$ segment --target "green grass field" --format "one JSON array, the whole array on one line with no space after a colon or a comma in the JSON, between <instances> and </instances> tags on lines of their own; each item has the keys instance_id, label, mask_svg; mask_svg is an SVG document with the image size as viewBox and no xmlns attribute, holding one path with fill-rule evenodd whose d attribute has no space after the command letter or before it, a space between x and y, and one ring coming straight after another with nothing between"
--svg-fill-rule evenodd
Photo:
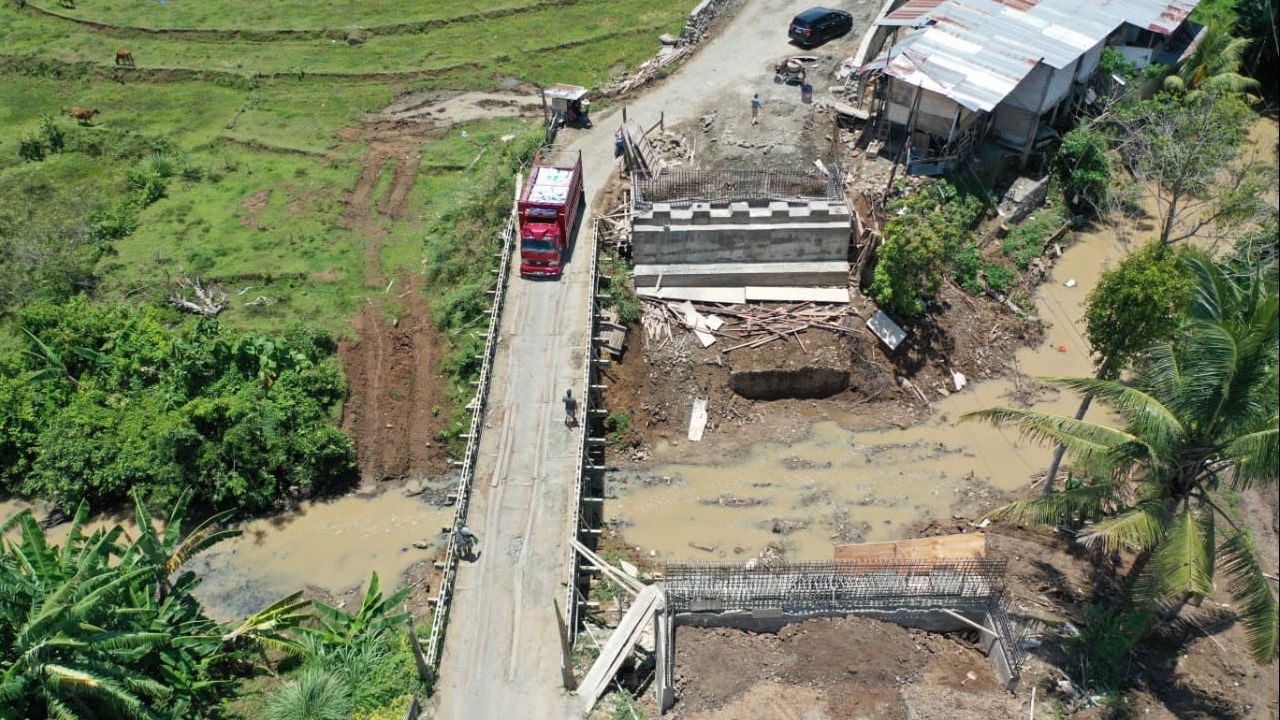
<instances>
[{"instance_id":1,"label":"green grass field","mask_svg":"<svg viewBox=\"0 0 1280 720\"><path fill-rule=\"evenodd\" d=\"M355 185L367 147L338 134L401 93L423 88L490 89L512 79L535 84L563 81L599 86L621 68L634 66L655 52L659 33L679 30L687 0L584 0L553 2L482 0L462 7L453 2L297 2L81 0L73 10L42 0L33 5L61 14L127 29L100 30L5 3L0 11L0 85L0 191L0 212L31 224L41 219L24 202L34 194L46 199L32 206L56 212L106 207L119 192L128 161L64 152L34 163L19 159L17 139L36 132L44 117L88 138L124 131L167 140L204 177L169 181L166 195L140 213L137 231L113 243L113 251L98 264L99 292L140 293L163 286L182 273L197 273L251 297L267 294L275 304L245 309L234 303L224 319L261 330L299 321L341 332L353 310L378 289L366 286L367 239L347 221L344 199ZM376 219L384 234L377 254L384 276L421 267L424 228L466 199L471 187L460 168L489 163L502 136L531 131L534 122L497 118L460 127L420 148L421 161L405 214ZM65 112L72 105L102 110L92 128L77 128ZM249 34L141 33L128 27L221 29ZM360 47L333 40L354 28L382 26ZM113 76L114 52L129 47L138 67ZM396 161L382 165L373 198L386 197ZM163 72L166 68L215 73L204 78ZM266 197L262 209L249 214L246 201ZM318 33L269 36L275 30L314 30ZM405 76L396 73L443 70L439 75Z\"/></svg>"},{"instance_id":2,"label":"green grass field","mask_svg":"<svg viewBox=\"0 0 1280 720\"><path fill-rule=\"evenodd\" d=\"M337 37L283 36L267 40L248 40L237 37L100 31L5 6L0 11L0 47L6 55L38 54L64 61L112 65L118 48L129 48L140 70L169 68L224 72L238 75L328 73L355 74L421 72L442 73L462 68L475 80L495 74L512 75L529 65L573 76L591 74L622 59L610 46L640 35L651 53L658 33L677 30L685 1L586 0L554 7L532 7L526 11L499 17L463 20L414 32L371 36L364 45L351 46ZM566 54L562 50L581 45L591 46L593 52ZM551 78L534 76L524 78L545 83Z\"/></svg>"}]
</instances>

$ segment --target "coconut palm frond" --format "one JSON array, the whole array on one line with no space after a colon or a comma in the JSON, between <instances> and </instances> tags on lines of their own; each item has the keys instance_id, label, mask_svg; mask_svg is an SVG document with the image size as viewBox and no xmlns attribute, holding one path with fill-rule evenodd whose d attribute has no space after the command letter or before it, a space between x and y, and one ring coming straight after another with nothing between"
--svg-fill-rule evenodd
<instances>
[{"instance_id":1,"label":"coconut palm frond","mask_svg":"<svg viewBox=\"0 0 1280 720\"><path fill-rule=\"evenodd\" d=\"M1249 642L1250 651L1256 661L1265 664L1277 659L1277 646L1280 635L1280 606L1261 567L1257 546L1249 532L1234 532L1217 550L1223 561L1223 568L1230 578L1228 590L1236 600Z\"/></svg>"},{"instance_id":2,"label":"coconut palm frond","mask_svg":"<svg viewBox=\"0 0 1280 720\"><path fill-rule=\"evenodd\" d=\"M1023 438L1043 444L1060 443L1066 446L1068 454L1075 460L1094 467L1106 467L1114 461L1113 451L1124 443L1141 442L1134 435L1099 424L1032 410L1001 407L986 409L961 415L961 421L980 421L999 427L1015 427Z\"/></svg>"},{"instance_id":3,"label":"coconut palm frond","mask_svg":"<svg viewBox=\"0 0 1280 720\"><path fill-rule=\"evenodd\" d=\"M1210 321L1222 320L1224 304L1230 302L1228 298L1234 294L1235 289L1225 274L1208 253L1198 247L1187 246L1182 257L1182 264L1196 280L1196 290L1188 314L1193 318Z\"/></svg>"},{"instance_id":4,"label":"coconut palm frond","mask_svg":"<svg viewBox=\"0 0 1280 720\"><path fill-rule=\"evenodd\" d=\"M1191 508L1187 508L1174 516L1166 528L1165 539L1156 549L1134 589L1152 602L1172 598L1181 599L1188 596L1207 597L1213 593L1213 579L1214 532L1212 515L1198 517Z\"/></svg>"},{"instance_id":5,"label":"coconut palm frond","mask_svg":"<svg viewBox=\"0 0 1280 720\"><path fill-rule=\"evenodd\" d=\"M1061 524L1072 525L1085 521L1098 519L1115 510L1118 505L1122 505L1123 484L1115 481L1105 481L1062 490L1038 497L1016 501L990 511L985 517L1005 520L1024 525L1052 526Z\"/></svg>"},{"instance_id":6,"label":"coconut palm frond","mask_svg":"<svg viewBox=\"0 0 1280 720\"><path fill-rule=\"evenodd\" d=\"M1046 378L1052 381L1064 384L1079 392L1091 394L1099 401L1114 409L1129 422L1127 432L1135 437L1139 437L1151 445L1162 448L1169 446L1185 435L1186 430L1175 414L1157 398L1146 392L1115 381L1092 378Z\"/></svg>"},{"instance_id":7,"label":"coconut palm frond","mask_svg":"<svg viewBox=\"0 0 1280 720\"><path fill-rule=\"evenodd\" d=\"M1100 547L1109 553L1124 549L1148 550L1159 545L1164 539L1169 518L1162 504L1157 501L1146 501L1131 510L1099 522L1077 534L1078 541L1090 548Z\"/></svg>"},{"instance_id":8,"label":"coconut palm frond","mask_svg":"<svg viewBox=\"0 0 1280 720\"><path fill-rule=\"evenodd\" d=\"M1237 437L1224 451L1223 455L1233 463L1234 473L1232 484L1235 489L1245 489L1256 483L1274 484L1280 471L1280 430L1278 430L1277 417L1273 416L1268 423L1270 427L1262 430Z\"/></svg>"},{"instance_id":9,"label":"coconut palm frond","mask_svg":"<svg viewBox=\"0 0 1280 720\"><path fill-rule=\"evenodd\" d=\"M1226 401L1231 380L1237 369L1237 362L1240 357L1239 339L1222 323L1194 320L1186 323L1183 342L1177 348L1181 366L1184 370L1183 378L1176 397L1171 399L1168 406L1187 425L1207 432L1214 427Z\"/></svg>"}]
</instances>

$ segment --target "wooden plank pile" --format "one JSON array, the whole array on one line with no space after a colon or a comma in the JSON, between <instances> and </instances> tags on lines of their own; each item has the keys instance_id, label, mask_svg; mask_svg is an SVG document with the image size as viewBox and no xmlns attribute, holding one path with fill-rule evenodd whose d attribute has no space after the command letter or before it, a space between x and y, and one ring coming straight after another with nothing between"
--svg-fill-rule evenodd
<instances>
[{"instance_id":1,"label":"wooden plank pile","mask_svg":"<svg viewBox=\"0 0 1280 720\"><path fill-rule=\"evenodd\" d=\"M632 221L633 211L630 202L625 202L609 212L597 217L599 230L598 234L605 247L612 249L620 258L630 258L632 253Z\"/></svg>"},{"instance_id":2,"label":"wooden plank pile","mask_svg":"<svg viewBox=\"0 0 1280 720\"><path fill-rule=\"evenodd\" d=\"M723 340L731 346L722 348L725 353L744 348L756 348L777 340L794 340L804 352L808 352L801 335L807 329L821 329L845 335L864 332L858 322L849 322L849 316L858 314L850 306L814 303L751 305L694 305L691 301L675 302L644 298L642 321L648 340L662 345L674 338L673 327L684 328L693 333L704 348Z\"/></svg>"},{"instance_id":3,"label":"wooden plank pile","mask_svg":"<svg viewBox=\"0 0 1280 720\"><path fill-rule=\"evenodd\" d=\"M608 97L622 95L642 87L654 79L661 69L679 60L693 51L693 45L686 45L678 47L665 47L654 57L644 63L634 72L615 81L603 90L601 96Z\"/></svg>"}]
</instances>

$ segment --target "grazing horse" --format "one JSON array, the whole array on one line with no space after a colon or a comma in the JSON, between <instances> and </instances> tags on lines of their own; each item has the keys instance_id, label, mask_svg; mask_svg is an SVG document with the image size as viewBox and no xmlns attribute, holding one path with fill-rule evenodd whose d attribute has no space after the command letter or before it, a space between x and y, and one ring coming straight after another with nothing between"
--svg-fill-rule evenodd
<instances>
[{"instance_id":1,"label":"grazing horse","mask_svg":"<svg viewBox=\"0 0 1280 720\"><path fill-rule=\"evenodd\" d=\"M72 107L69 112L77 121L81 125L87 126L92 124L92 118L100 113L100 109L90 109L79 107Z\"/></svg>"},{"instance_id":2,"label":"grazing horse","mask_svg":"<svg viewBox=\"0 0 1280 720\"><path fill-rule=\"evenodd\" d=\"M133 67L135 63L131 51L127 49L117 49L115 57L115 65Z\"/></svg>"}]
</instances>

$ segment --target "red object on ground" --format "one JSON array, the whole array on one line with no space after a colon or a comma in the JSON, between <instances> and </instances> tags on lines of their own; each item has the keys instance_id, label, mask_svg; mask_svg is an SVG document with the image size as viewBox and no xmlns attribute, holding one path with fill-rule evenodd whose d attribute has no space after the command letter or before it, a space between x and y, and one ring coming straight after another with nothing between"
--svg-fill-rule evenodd
<instances>
[{"instance_id":1,"label":"red object on ground","mask_svg":"<svg viewBox=\"0 0 1280 720\"><path fill-rule=\"evenodd\" d=\"M1068 350L1067 349L1065 345L1059 345L1058 348L1057 348L1059 352L1064 353Z\"/></svg>"},{"instance_id":2,"label":"red object on ground","mask_svg":"<svg viewBox=\"0 0 1280 720\"><path fill-rule=\"evenodd\" d=\"M522 277L545 277L555 279L560 278L583 197L583 183L580 150L571 161L559 162L543 159L541 151L535 158L528 178L517 205L519 224L520 258L520 273Z\"/></svg>"}]
</instances>

